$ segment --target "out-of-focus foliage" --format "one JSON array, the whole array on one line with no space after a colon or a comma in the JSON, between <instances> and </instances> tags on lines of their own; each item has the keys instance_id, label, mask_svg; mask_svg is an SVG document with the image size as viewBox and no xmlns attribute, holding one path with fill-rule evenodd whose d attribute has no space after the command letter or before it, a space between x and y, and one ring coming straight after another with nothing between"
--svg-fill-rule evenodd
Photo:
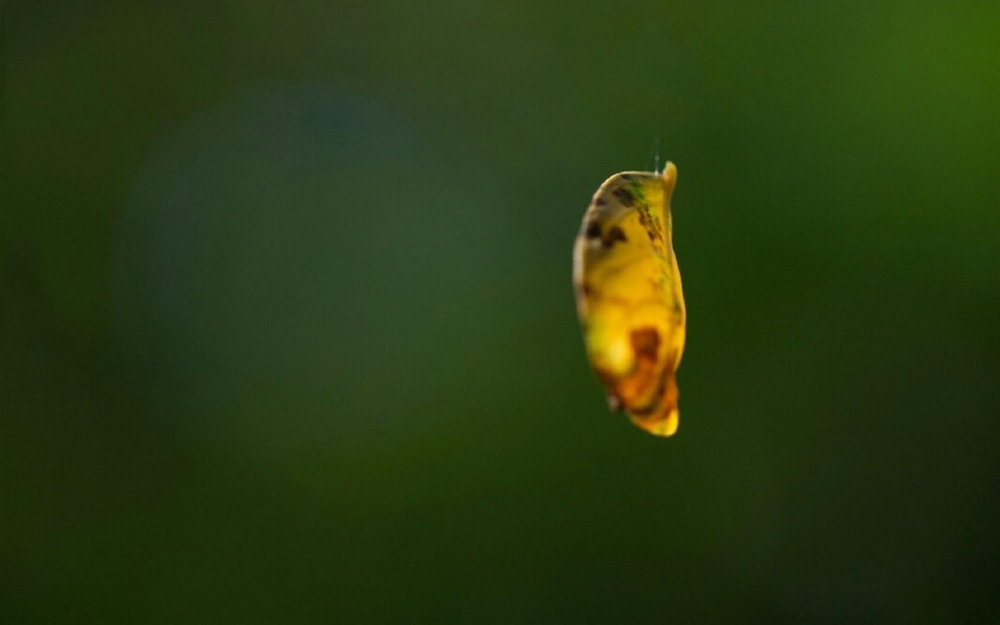
<instances>
[{"instance_id":1,"label":"out-of-focus foliage","mask_svg":"<svg viewBox=\"0 0 1000 625\"><path fill-rule=\"evenodd\" d=\"M2 11L2 166L0 182L0 622L886 623L997 622L1000 592L1000 5L984 2L297 2L12 2ZM674 234L688 306L688 341L679 377L684 427L670 440L652 438L606 410L601 390L587 369L570 287L571 244L592 191L614 171L651 168L654 139L682 173L673 204Z\"/></svg>"}]
</instances>

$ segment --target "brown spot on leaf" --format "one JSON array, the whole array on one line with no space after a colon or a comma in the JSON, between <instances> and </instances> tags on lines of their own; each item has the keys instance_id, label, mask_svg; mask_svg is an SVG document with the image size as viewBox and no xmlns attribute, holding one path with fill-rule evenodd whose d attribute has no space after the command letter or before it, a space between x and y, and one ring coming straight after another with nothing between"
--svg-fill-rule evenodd
<instances>
[{"instance_id":1,"label":"brown spot on leaf","mask_svg":"<svg viewBox=\"0 0 1000 625\"><path fill-rule=\"evenodd\" d=\"M652 215L647 205L642 204L638 207L640 224L646 229L650 241L654 243L660 242L662 245L663 239L663 234L659 219Z\"/></svg>"},{"instance_id":2,"label":"brown spot on leaf","mask_svg":"<svg viewBox=\"0 0 1000 625\"><path fill-rule=\"evenodd\" d=\"M616 225L611 228L608 233L608 238L613 242L626 242L627 238L623 231L620 227Z\"/></svg>"},{"instance_id":3,"label":"brown spot on leaf","mask_svg":"<svg viewBox=\"0 0 1000 625\"><path fill-rule=\"evenodd\" d=\"M626 242L627 239L622 229L618 226L612 226L607 233L602 239L602 244L604 248L609 249L619 242Z\"/></svg>"},{"instance_id":4,"label":"brown spot on leaf","mask_svg":"<svg viewBox=\"0 0 1000 625\"><path fill-rule=\"evenodd\" d=\"M631 207L635 202L635 197L631 191L624 187L619 187L612 192L615 197L626 207Z\"/></svg>"},{"instance_id":5,"label":"brown spot on leaf","mask_svg":"<svg viewBox=\"0 0 1000 625\"><path fill-rule=\"evenodd\" d=\"M636 362L631 372L625 377L613 380L613 384L607 387L621 401L625 410L630 413L645 409L651 397L655 399L658 388L659 378L662 368L659 363L658 352L662 340L654 328L648 327L631 331L630 340Z\"/></svg>"},{"instance_id":6,"label":"brown spot on leaf","mask_svg":"<svg viewBox=\"0 0 1000 625\"><path fill-rule=\"evenodd\" d=\"M633 330L630 337L633 349L638 358L649 358L655 360L657 356L658 349L660 344L660 337L657 331L653 328L642 328L637 330Z\"/></svg>"}]
</instances>

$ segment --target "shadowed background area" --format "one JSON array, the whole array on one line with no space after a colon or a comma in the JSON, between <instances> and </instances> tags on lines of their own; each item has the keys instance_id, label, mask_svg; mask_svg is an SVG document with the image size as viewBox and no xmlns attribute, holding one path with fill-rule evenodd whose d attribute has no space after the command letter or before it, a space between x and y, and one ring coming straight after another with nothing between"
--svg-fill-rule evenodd
<instances>
[{"instance_id":1,"label":"shadowed background area","mask_svg":"<svg viewBox=\"0 0 1000 625\"><path fill-rule=\"evenodd\" d=\"M439 2L105 2L8 2L2 14L2 165L0 243L0 621L50 622L887 623L998 622L1000 611L1000 8L996 2ZM571 246L592 192L617 170L652 169L654 140L679 169L673 225L689 314L688 345L679 375L681 424L674 439L654 439L609 412L585 360L570 285Z\"/></svg>"}]
</instances>

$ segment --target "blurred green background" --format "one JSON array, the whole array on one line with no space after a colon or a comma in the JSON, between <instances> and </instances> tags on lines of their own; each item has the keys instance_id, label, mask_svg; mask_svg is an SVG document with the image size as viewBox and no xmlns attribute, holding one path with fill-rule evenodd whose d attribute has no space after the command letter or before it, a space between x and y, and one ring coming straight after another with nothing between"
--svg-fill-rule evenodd
<instances>
[{"instance_id":1,"label":"blurred green background","mask_svg":"<svg viewBox=\"0 0 1000 625\"><path fill-rule=\"evenodd\" d=\"M0 217L0 622L908 623L1000 622L1000 6L997 2L438 2L104 2L6 2L3 8L2 210ZM611 173L652 167L654 141L681 172L674 204L675 238L689 311L688 345L680 375L682 426L672 440L652 438L611 413L585 361L570 285L571 245L592 192Z\"/></svg>"}]
</instances>

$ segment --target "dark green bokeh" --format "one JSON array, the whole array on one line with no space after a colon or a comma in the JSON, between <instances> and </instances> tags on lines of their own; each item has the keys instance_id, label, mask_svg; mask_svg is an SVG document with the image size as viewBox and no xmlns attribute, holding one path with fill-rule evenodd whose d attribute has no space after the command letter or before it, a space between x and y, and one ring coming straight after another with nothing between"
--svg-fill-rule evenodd
<instances>
[{"instance_id":1,"label":"dark green bokeh","mask_svg":"<svg viewBox=\"0 0 1000 625\"><path fill-rule=\"evenodd\" d=\"M2 14L3 109L0 256L0 622L27 622L914 623L997 622L1000 612L1000 6L988 2L725 2L315 3L278 1L137 3L114 0L96 3L7 3ZM680 171L673 218L691 325L680 379L682 424L673 440L654 439L609 413L584 358L570 288L570 246L592 191L616 170L652 168L654 140Z\"/></svg>"}]
</instances>

